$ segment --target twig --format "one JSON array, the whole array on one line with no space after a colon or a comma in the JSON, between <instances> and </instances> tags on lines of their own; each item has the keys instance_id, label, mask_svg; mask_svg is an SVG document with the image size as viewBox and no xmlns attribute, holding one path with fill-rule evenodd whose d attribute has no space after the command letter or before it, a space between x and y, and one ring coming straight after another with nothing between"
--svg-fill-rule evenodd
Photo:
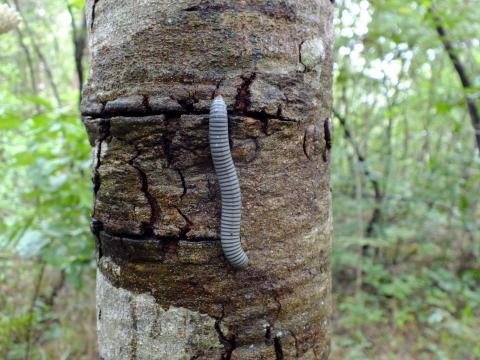
<instances>
[{"instance_id":1,"label":"twig","mask_svg":"<svg viewBox=\"0 0 480 360\"><path fill-rule=\"evenodd\" d=\"M84 80L83 65L82 63L83 61L84 50L86 42L86 24L85 13L86 12L82 11L81 27L77 28L73 10L69 3L67 1L67 8L71 18L72 35L72 39L74 47L74 57L77 75L78 80L79 94L79 106L81 101L83 85Z\"/></svg>"},{"instance_id":2,"label":"twig","mask_svg":"<svg viewBox=\"0 0 480 360\"><path fill-rule=\"evenodd\" d=\"M352 146L358 161L362 164L362 169L364 174L370 182L374 191L374 196L375 200L384 198L378 181L369 169L367 164L366 159L361 150L360 147L353 137L352 133L347 123L346 118L342 116L333 108L333 114L339 121L344 131L345 138L349 141Z\"/></svg>"},{"instance_id":3,"label":"twig","mask_svg":"<svg viewBox=\"0 0 480 360\"><path fill-rule=\"evenodd\" d=\"M43 66L44 66L46 75L52 89L53 94L57 103L60 107L62 104L52 71L41 50L35 40L34 35L28 23L22 13L19 2L18 0L14 0L14 2L16 9L21 15L24 20L25 28L27 32L31 39L33 48Z\"/></svg>"},{"instance_id":4,"label":"twig","mask_svg":"<svg viewBox=\"0 0 480 360\"><path fill-rule=\"evenodd\" d=\"M477 148L480 155L480 118L477 106L473 97L468 94L468 91L472 89L472 84L466 72L465 67L456 53L456 50L453 44L450 40L441 18L435 12L433 4L429 9L430 14L432 15L436 31L442 44L446 51L460 79L462 86L466 92L465 97L468 110L471 121L475 134Z\"/></svg>"},{"instance_id":5,"label":"twig","mask_svg":"<svg viewBox=\"0 0 480 360\"><path fill-rule=\"evenodd\" d=\"M40 263L40 267L36 282L36 283L32 299L29 311L29 316L28 321L27 332L26 336L27 346L25 356L25 360L28 360L30 357L31 339L33 323L33 317L35 309L35 305L37 300L39 296L41 285L45 271L46 263L42 260Z\"/></svg>"}]
</instances>

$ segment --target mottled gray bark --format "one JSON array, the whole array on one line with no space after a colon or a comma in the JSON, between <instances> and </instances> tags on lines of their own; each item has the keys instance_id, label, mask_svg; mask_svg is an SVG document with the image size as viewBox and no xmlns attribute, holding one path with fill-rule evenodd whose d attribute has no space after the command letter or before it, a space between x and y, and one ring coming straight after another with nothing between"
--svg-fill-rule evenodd
<instances>
[{"instance_id":1,"label":"mottled gray bark","mask_svg":"<svg viewBox=\"0 0 480 360\"><path fill-rule=\"evenodd\" d=\"M331 218L329 176L331 138L330 127L333 27L331 2L327 0L216 1L212 0L88 0L87 9L91 60L90 79L83 92L82 112L93 151L94 201L92 227L97 239L98 272L97 281L97 308L100 357L107 359L327 359L329 350ZM211 101L218 93L224 97L229 110L232 153L237 168L242 194L242 245L251 259L247 270L235 271L223 257L219 241L220 196L208 145L208 112Z\"/></svg>"}]
</instances>

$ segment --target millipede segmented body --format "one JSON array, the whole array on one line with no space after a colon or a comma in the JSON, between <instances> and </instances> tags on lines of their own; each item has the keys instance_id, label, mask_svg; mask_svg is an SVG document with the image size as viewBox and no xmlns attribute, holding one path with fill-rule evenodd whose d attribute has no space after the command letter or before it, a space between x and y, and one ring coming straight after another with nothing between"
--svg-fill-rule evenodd
<instances>
[{"instance_id":1,"label":"millipede segmented body","mask_svg":"<svg viewBox=\"0 0 480 360\"><path fill-rule=\"evenodd\" d=\"M209 137L211 153L221 192L221 243L225 256L232 266L236 268L245 268L248 264L248 258L241 246L240 237L241 213L241 196L238 178L236 172L232 158L230 148L228 132L228 117L225 102L220 96L213 100L210 111L209 128Z\"/></svg>"}]
</instances>

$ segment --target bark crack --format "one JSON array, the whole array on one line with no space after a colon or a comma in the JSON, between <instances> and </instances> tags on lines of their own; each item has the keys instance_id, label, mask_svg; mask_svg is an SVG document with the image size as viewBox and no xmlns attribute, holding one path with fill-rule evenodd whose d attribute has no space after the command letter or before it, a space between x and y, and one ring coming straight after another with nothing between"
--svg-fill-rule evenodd
<instances>
[{"instance_id":1,"label":"bark crack","mask_svg":"<svg viewBox=\"0 0 480 360\"><path fill-rule=\"evenodd\" d=\"M199 101L195 94L191 94L187 97L182 99L175 99L182 109L152 109L150 105L150 98L146 95L142 95L142 102L138 103L135 99L130 101L128 98L120 98L109 101L110 106L107 110L106 102L95 102L91 105L101 104L97 110L83 113L93 118L108 119L115 117L141 117L159 115L164 115L166 119L177 119L183 115L209 115L209 109L195 108L194 104ZM267 119L274 119L282 121L297 122L297 120L283 115L283 109L282 104L278 104L276 113L272 114L268 113L264 110L249 110L251 99L250 87L256 77L256 73L254 72L247 76L242 76L242 83L238 88L234 103L229 111L229 116L248 116L263 121ZM212 100L215 96L224 80L223 78L217 82L215 90L212 93ZM121 100L121 105L111 105L116 102Z\"/></svg>"},{"instance_id":2,"label":"bark crack","mask_svg":"<svg viewBox=\"0 0 480 360\"><path fill-rule=\"evenodd\" d=\"M222 12L232 8L233 7L226 4L216 4L218 5L212 4L213 5L200 3L201 4L196 4L183 9L182 10L182 11L187 12L194 12L199 11L204 12L208 11L215 12Z\"/></svg>"},{"instance_id":3,"label":"bark crack","mask_svg":"<svg viewBox=\"0 0 480 360\"><path fill-rule=\"evenodd\" d=\"M215 322L214 327L218 335L219 341L223 344L225 348L225 352L223 355L222 360L230 360L232 356L233 351L236 349L236 344L235 337L234 335L230 336L225 335L222 330L221 327L221 323L224 317L225 306L223 304L222 306L222 312L220 318L218 318Z\"/></svg>"},{"instance_id":4,"label":"bark crack","mask_svg":"<svg viewBox=\"0 0 480 360\"><path fill-rule=\"evenodd\" d=\"M274 343L274 347L276 356L276 360L283 360L284 358L282 346L281 342L280 337L274 337L273 341Z\"/></svg>"},{"instance_id":5,"label":"bark crack","mask_svg":"<svg viewBox=\"0 0 480 360\"><path fill-rule=\"evenodd\" d=\"M180 215L185 221L186 223L184 227L180 229L180 233L179 235L180 239L186 238L187 235L193 225L193 222L181 211L179 207L175 206L175 208Z\"/></svg>"},{"instance_id":6,"label":"bark crack","mask_svg":"<svg viewBox=\"0 0 480 360\"><path fill-rule=\"evenodd\" d=\"M138 240L153 240L161 242L162 241L168 242L172 241L174 242L185 241L197 243L200 242L218 242L221 240L216 237L196 237L192 240L189 241L184 239L179 236L152 236L147 237L143 235L133 234L130 233L112 232L106 230L102 230L102 234L103 233L111 237L118 237L124 240L128 241L130 240L134 242L138 242Z\"/></svg>"},{"instance_id":7,"label":"bark crack","mask_svg":"<svg viewBox=\"0 0 480 360\"><path fill-rule=\"evenodd\" d=\"M272 331L271 326L267 326L266 328L265 339L265 343L268 347L269 346L273 345L272 335Z\"/></svg>"},{"instance_id":8,"label":"bark crack","mask_svg":"<svg viewBox=\"0 0 480 360\"><path fill-rule=\"evenodd\" d=\"M290 333L294 339L296 352L296 356L297 358L299 353L298 350L298 345L297 338L293 334L293 332L289 330L285 330L275 329L273 326L269 325L266 327L265 340L265 344L268 346L274 346L275 353L276 357L275 356L276 360L284 360L283 348L281 342L281 335L283 331ZM278 332L274 337L271 332L276 332L274 331L278 330Z\"/></svg>"},{"instance_id":9,"label":"bark crack","mask_svg":"<svg viewBox=\"0 0 480 360\"><path fill-rule=\"evenodd\" d=\"M176 170L180 177L183 189L183 193L181 194L180 199L184 199L183 198L187 193L187 187L185 178L183 172L179 169L178 168L174 170Z\"/></svg>"},{"instance_id":10,"label":"bark crack","mask_svg":"<svg viewBox=\"0 0 480 360\"><path fill-rule=\"evenodd\" d=\"M250 98L251 96L250 87L252 83L256 77L256 72L252 72L251 74L246 76L242 76L242 82L237 91L237 94L235 100L234 109L241 112L246 112L251 103Z\"/></svg>"},{"instance_id":11,"label":"bark crack","mask_svg":"<svg viewBox=\"0 0 480 360\"><path fill-rule=\"evenodd\" d=\"M94 22L95 18L95 14L96 6L99 1L100 0L94 0L92 7L91 20L90 29L93 30Z\"/></svg>"},{"instance_id":12,"label":"bark crack","mask_svg":"<svg viewBox=\"0 0 480 360\"><path fill-rule=\"evenodd\" d=\"M213 91L211 99L213 100L217 94L220 87L222 83L225 79L224 77L222 78L217 82L215 90Z\"/></svg>"},{"instance_id":13,"label":"bark crack","mask_svg":"<svg viewBox=\"0 0 480 360\"><path fill-rule=\"evenodd\" d=\"M298 48L298 52L299 52L298 56L298 60L301 65L303 65L304 69L302 72L304 73L308 70L306 65L303 63L302 56L302 47L305 42L305 40L302 40L299 45Z\"/></svg>"},{"instance_id":14,"label":"bark crack","mask_svg":"<svg viewBox=\"0 0 480 360\"><path fill-rule=\"evenodd\" d=\"M181 99L178 99L177 102L187 113L189 112L191 113L195 112L194 105L194 104L198 102L198 100L195 94L189 94L189 97Z\"/></svg>"},{"instance_id":15,"label":"bark crack","mask_svg":"<svg viewBox=\"0 0 480 360\"><path fill-rule=\"evenodd\" d=\"M260 111L256 110L247 110L242 113L239 113L233 112L232 115L240 115L240 116L244 115L257 119L261 121L272 119L288 122L297 122L297 120L292 118L287 117L282 114L283 110L281 106L278 106L276 114L270 114L265 112L265 110Z\"/></svg>"},{"instance_id":16,"label":"bark crack","mask_svg":"<svg viewBox=\"0 0 480 360\"><path fill-rule=\"evenodd\" d=\"M137 154L133 158L128 161L129 165L136 169L139 175L141 182L141 189L140 189L146 198L148 203L150 207L150 217L149 222L142 222L143 230L143 234L148 235L153 235L153 229L159 214L159 207L156 198L150 193L149 188L148 178L145 172L141 168L141 167L135 164L135 160L141 155L141 151L137 151Z\"/></svg>"},{"instance_id":17,"label":"bark crack","mask_svg":"<svg viewBox=\"0 0 480 360\"><path fill-rule=\"evenodd\" d=\"M306 157L309 161L312 161L312 159L308 153L308 147L307 140L308 132L308 128L306 127L304 131L303 144L303 151Z\"/></svg>"},{"instance_id":18,"label":"bark crack","mask_svg":"<svg viewBox=\"0 0 480 360\"><path fill-rule=\"evenodd\" d=\"M296 335L292 330L288 330L288 331L292 336L294 340L294 343L296 354L297 359L300 355L299 348L299 344L298 339Z\"/></svg>"},{"instance_id":19,"label":"bark crack","mask_svg":"<svg viewBox=\"0 0 480 360\"><path fill-rule=\"evenodd\" d=\"M324 132L325 146L324 150L322 154L323 161L326 162L328 161L328 154L329 154L332 147L333 136L332 135L331 119L329 117L324 120Z\"/></svg>"},{"instance_id":20,"label":"bark crack","mask_svg":"<svg viewBox=\"0 0 480 360\"><path fill-rule=\"evenodd\" d=\"M95 196L100 188L101 183L101 179L99 173L99 169L101 165L101 158L102 146L103 142L107 140L110 136L110 121L108 120L102 119L99 124L100 138L96 141L98 141L98 146L96 154L95 153L96 162L95 166L93 170L93 180L92 178L93 186L93 190Z\"/></svg>"},{"instance_id":21,"label":"bark crack","mask_svg":"<svg viewBox=\"0 0 480 360\"><path fill-rule=\"evenodd\" d=\"M326 118L324 122L324 136L327 150L330 150L332 147L333 136L332 135L331 120L330 118Z\"/></svg>"},{"instance_id":22,"label":"bark crack","mask_svg":"<svg viewBox=\"0 0 480 360\"><path fill-rule=\"evenodd\" d=\"M165 135L162 138L162 146L165 157L167 163L167 167L171 167L170 166L173 160L173 156L171 140Z\"/></svg>"},{"instance_id":23,"label":"bark crack","mask_svg":"<svg viewBox=\"0 0 480 360\"><path fill-rule=\"evenodd\" d=\"M200 6L198 5L195 5L188 7L184 9L182 10L186 12L191 12L200 10Z\"/></svg>"},{"instance_id":24,"label":"bark crack","mask_svg":"<svg viewBox=\"0 0 480 360\"><path fill-rule=\"evenodd\" d=\"M131 112L119 110L110 112L106 112L102 111L88 116L93 118L102 119L110 119L114 117L129 117L127 118L144 117L158 115L164 115L166 119L178 118L183 115L203 115L208 116L210 112L209 110L195 109L190 110L152 110L137 112ZM276 114L272 114L266 113L263 109L262 111L256 110L242 110L235 108L235 104L233 109L227 113L230 116L238 116L243 117L245 116L254 118L260 121L271 119L288 122L297 122L297 120L283 115L283 108L281 111L277 110Z\"/></svg>"},{"instance_id":25,"label":"bark crack","mask_svg":"<svg viewBox=\"0 0 480 360\"><path fill-rule=\"evenodd\" d=\"M93 234L95 238L97 256L99 261L103 256L103 252L102 243L100 237L100 233L103 229L103 223L100 221L93 218L90 224L91 231Z\"/></svg>"}]
</instances>

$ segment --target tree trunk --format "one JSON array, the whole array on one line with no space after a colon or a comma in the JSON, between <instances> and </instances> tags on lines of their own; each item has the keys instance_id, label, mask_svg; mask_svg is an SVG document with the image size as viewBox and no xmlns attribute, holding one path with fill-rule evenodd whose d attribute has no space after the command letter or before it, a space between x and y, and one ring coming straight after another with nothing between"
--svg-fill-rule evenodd
<instances>
[{"instance_id":1,"label":"tree trunk","mask_svg":"<svg viewBox=\"0 0 480 360\"><path fill-rule=\"evenodd\" d=\"M85 125L93 148L95 197L92 215L92 229L97 239L97 324L100 358L108 359L327 359L329 351L331 216L329 169L331 140L330 127L333 28L332 21L333 6L329 0L222 0L88 0L87 12L91 61L90 78L83 92L82 109ZM251 262L245 270L235 270L224 259L219 239L221 199L208 144L208 115L211 102L215 95L222 95L228 106L232 154L238 173L242 195L242 244Z\"/></svg>"}]
</instances>

